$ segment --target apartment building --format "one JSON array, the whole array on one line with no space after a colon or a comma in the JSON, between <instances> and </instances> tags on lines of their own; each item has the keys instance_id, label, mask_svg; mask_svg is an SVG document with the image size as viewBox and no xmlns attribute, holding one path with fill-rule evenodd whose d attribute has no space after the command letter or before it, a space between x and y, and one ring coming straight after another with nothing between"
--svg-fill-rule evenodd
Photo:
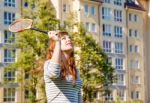
<instances>
[{"instance_id":1,"label":"apartment building","mask_svg":"<svg viewBox=\"0 0 150 103\"><path fill-rule=\"evenodd\" d=\"M77 13L77 20L83 23L88 32L90 32L98 43L100 44L104 51L109 56L109 60L116 69L116 73L118 78L117 83L114 83L112 87L112 93L103 97L99 97L99 93L97 93L97 99L110 100L115 100L119 98L125 101L133 100L137 100L142 101L148 103L146 96L148 85L146 90L145 87L147 82L146 74L150 72L144 72L149 68L146 68L145 61L144 57L147 57L145 53L145 39L146 33L145 29L147 13L149 6L148 1L144 0L51 0L56 11L57 18L64 22L66 18L70 11L73 11ZM146 38L148 42L148 40L150 39ZM149 31L148 26L147 29ZM148 54L148 50L146 53ZM149 58L146 59L149 60Z\"/></svg>"},{"instance_id":2,"label":"apartment building","mask_svg":"<svg viewBox=\"0 0 150 103\"><path fill-rule=\"evenodd\" d=\"M103 97L98 96L101 93L97 93L97 99L101 99L107 101L111 100L115 100L119 98L125 101L131 100L140 100L145 103L149 103L150 101L149 97L150 93L150 81L149 76L150 70L149 71L150 62L149 64L150 58L149 54L150 52L149 44L150 37L149 35L150 31L149 27L150 19L149 20L150 14L150 2L147 0L51 0L52 3L56 11L56 16L63 24L71 11L75 11L77 14L77 21L82 22L87 30L87 32L91 33L96 41L100 44L104 51L109 56L109 60L116 69L117 76L118 78L117 83L113 84L112 88L112 93ZM14 34L8 31L8 26L15 19L20 17L21 12L21 8L20 8L22 0L1 0L0 3L0 64L0 103L23 103L25 98L24 91L19 90L19 84L15 83L6 85L4 84L4 80L15 80L16 72L12 71L4 73L4 68L7 64L15 62L17 57L18 50L10 46L15 42L15 39L9 39L11 38L15 38ZM23 6L27 6L26 2ZM25 90L25 94L29 93Z\"/></svg>"},{"instance_id":3,"label":"apartment building","mask_svg":"<svg viewBox=\"0 0 150 103\"><path fill-rule=\"evenodd\" d=\"M20 17L20 8L21 1L19 0L0 0L0 103L10 103L18 101L20 101L20 97L21 97L19 90L17 87L20 85L15 82L10 84L6 84L4 81L4 80L11 81L15 81L16 79L16 73L18 72L12 71L3 70L5 69L3 68L10 64L15 62L17 57L18 50L12 46L15 41L15 34L8 31L8 27L15 19ZM6 71L5 73L3 72Z\"/></svg>"}]
</instances>

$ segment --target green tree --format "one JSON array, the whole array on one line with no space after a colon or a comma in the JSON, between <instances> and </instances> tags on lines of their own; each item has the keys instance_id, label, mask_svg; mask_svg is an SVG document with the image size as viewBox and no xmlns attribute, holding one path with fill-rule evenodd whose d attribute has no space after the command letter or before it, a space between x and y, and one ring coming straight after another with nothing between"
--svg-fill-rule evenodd
<instances>
[{"instance_id":1,"label":"green tree","mask_svg":"<svg viewBox=\"0 0 150 103\"><path fill-rule=\"evenodd\" d=\"M38 88L43 92L43 97L41 93L41 100L45 100L44 85L43 78L43 64L45 60L46 56L46 52L48 47L48 43L49 39L47 35L39 33L39 32L28 30L25 31L20 33L15 34L17 39L16 43L16 47L20 49L20 52L18 56L17 62L7 67L6 69L10 70L14 69L13 70L20 72L17 75L18 81L21 86L21 91L22 91L28 90L30 94L25 96L28 98L28 103L35 103L39 101L36 97ZM33 20L33 26L44 30L53 30L57 28L58 28L59 22L56 18L55 15L55 10L54 10L50 1L51 0L29 0L27 1L29 6L26 8L22 8L22 18L29 18Z\"/></svg>"},{"instance_id":2,"label":"green tree","mask_svg":"<svg viewBox=\"0 0 150 103\"><path fill-rule=\"evenodd\" d=\"M87 34L85 29L82 24L83 23L78 23L76 19L76 13L74 12L72 12L68 17L66 24L68 31L70 31L72 35L71 35L74 41L75 45L75 46L80 48L76 53L80 58L78 62L78 65L80 69L81 77L83 81L83 98L84 102L89 102L93 101L94 97L94 95L96 92L100 92L102 96L108 93L110 93L110 87L114 80L116 80L114 69L108 61L108 57L107 56L93 38L92 35L93 34ZM78 28L78 32L72 32L72 28L73 30L74 28Z\"/></svg>"}]
</instances>

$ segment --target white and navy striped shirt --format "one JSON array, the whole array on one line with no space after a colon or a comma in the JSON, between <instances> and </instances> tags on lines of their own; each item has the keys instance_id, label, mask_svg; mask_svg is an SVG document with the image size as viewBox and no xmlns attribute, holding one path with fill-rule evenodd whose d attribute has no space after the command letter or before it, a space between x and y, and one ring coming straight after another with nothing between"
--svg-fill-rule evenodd
<instances>
[{"instance_id":1,"label":"white and navy striped shirt","mask_svg":"<svg viewBox=\"0 0 150 103\"><path fill-rule=\"evenodd\" d=\"M60 69L61 71L60 65L50 61L51 60L47 60L44 65L44 75L45 87L47 99L47 103L82 103L81 93L81 89L80 91L82 84L82 82L80 78L79 72L76 73L78 73L77 76L76 85L73 85L72 80L72 76L70 75L67 76L66 80L62 80L60 77Z\"/></svg>"}]
</instances>

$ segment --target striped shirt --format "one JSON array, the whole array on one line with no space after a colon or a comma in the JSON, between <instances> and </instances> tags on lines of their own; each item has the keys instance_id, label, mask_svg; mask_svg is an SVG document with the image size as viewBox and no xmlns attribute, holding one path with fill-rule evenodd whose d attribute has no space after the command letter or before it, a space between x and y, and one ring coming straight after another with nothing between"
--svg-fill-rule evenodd
<instances>
[{"instance_id":1,"label":"striped shirt","mask_svg":"<svg viewBox=\"0 0 150 103\"><path fill-rule=\"evenodd\" d=\"M80 91L82 84L82 82L80 78L79 72L77 72L77 77L76 84L73 84L72 81L72 76L70 75L69 74L66 78L66 80L62 80L60 77L60 69L61 71L60 65L50 61L51 60L47 60L44 65L44 74L45 88L47 99L47 103L82 103L81 93L81 89Z\"/></svg>"}]
</instances>

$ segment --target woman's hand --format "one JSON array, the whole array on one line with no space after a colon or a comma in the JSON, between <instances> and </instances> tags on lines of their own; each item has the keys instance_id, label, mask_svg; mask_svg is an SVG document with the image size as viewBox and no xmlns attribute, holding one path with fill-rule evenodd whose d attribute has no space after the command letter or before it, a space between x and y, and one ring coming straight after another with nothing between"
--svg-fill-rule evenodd
<instances>
[{"instance_id":1,"label":"woman's hand","mask_svg":"<svg viewBox=\"0 0 150 103\"><path fill-rule=\"evenodd\" d=\"M48 34L49 38L55 41L60 41L60 37L59 39L58 34L59 31L49 31Z\"/></svg>"}]
</instances>

